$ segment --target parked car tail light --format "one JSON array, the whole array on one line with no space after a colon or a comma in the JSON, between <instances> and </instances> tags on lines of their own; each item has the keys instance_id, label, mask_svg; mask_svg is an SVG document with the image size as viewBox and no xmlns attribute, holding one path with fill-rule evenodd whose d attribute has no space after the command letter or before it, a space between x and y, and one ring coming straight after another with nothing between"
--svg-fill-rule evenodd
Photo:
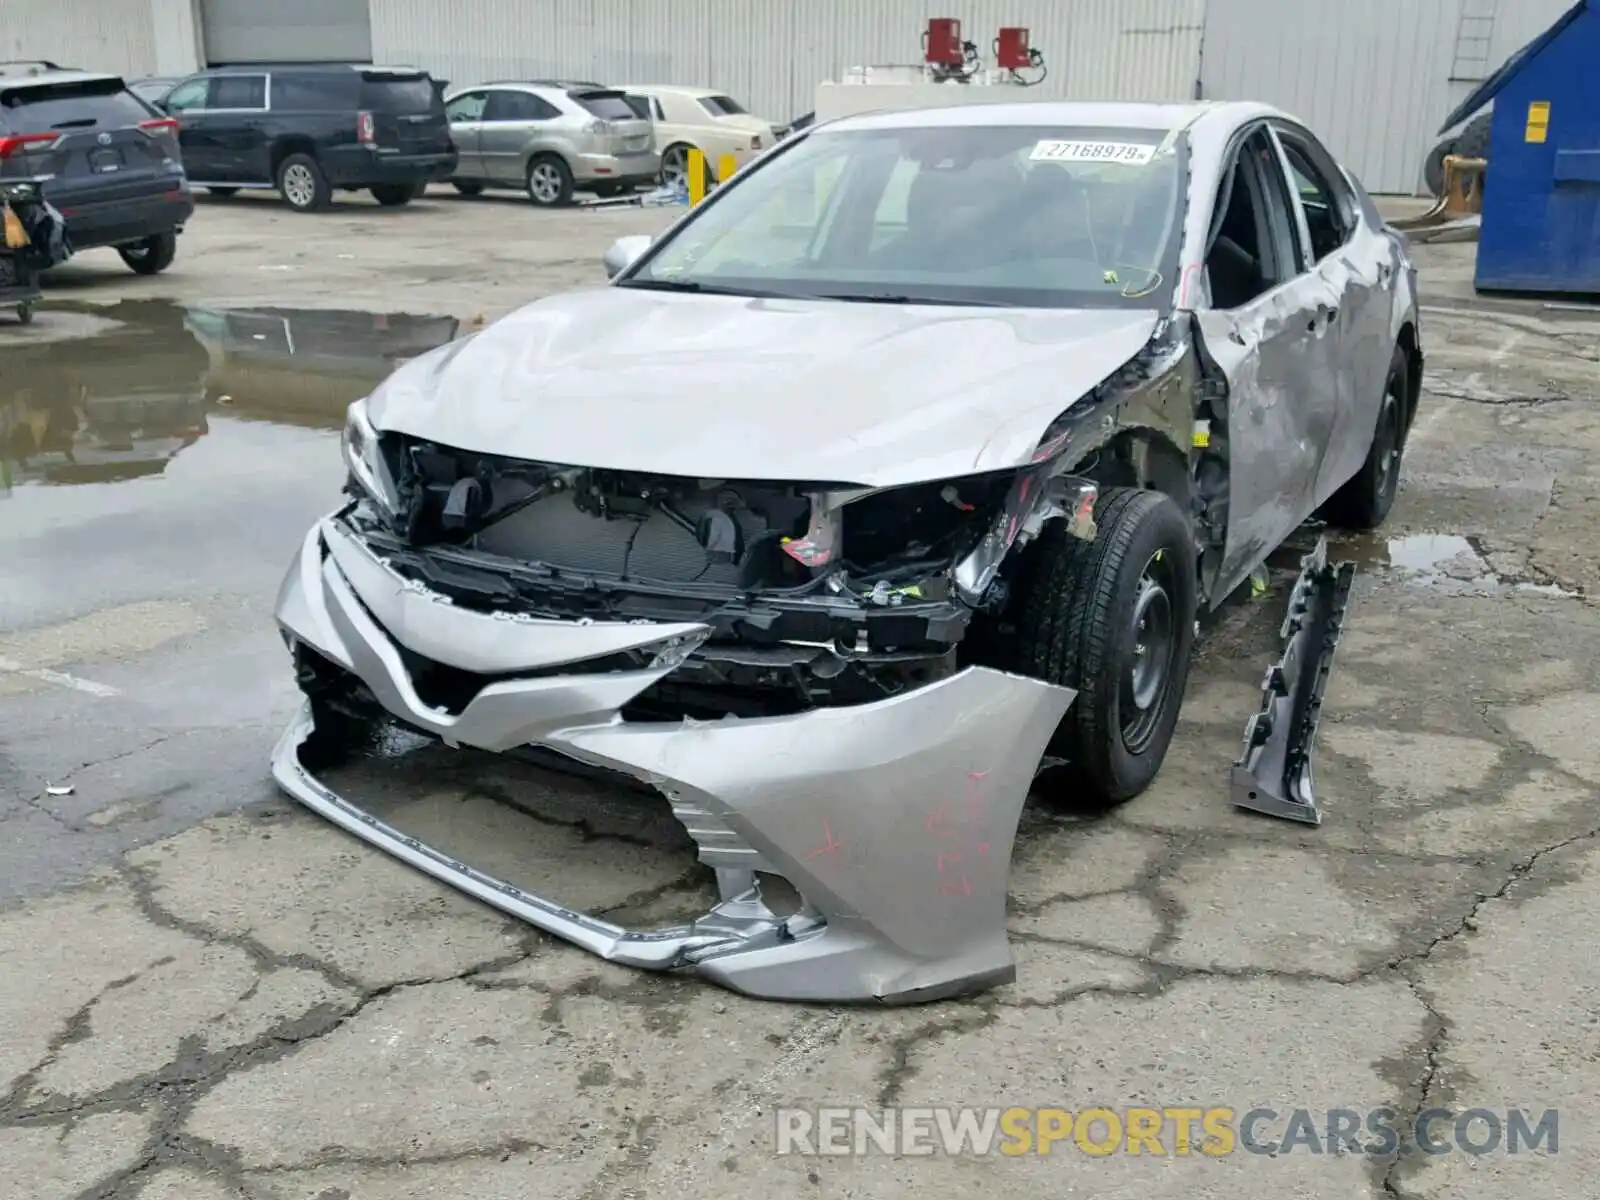
<instances>
[{"instance_id":1,"label":"parked car tail light","mask_svg":"<svg viewBox=\"0 0 1600 1200\"><path fill-rule=\"evenodd\" d=\"M55 133L30 133L4 136L0 136L0 160L18 153L25 152L31 147L43 147L54 144L62 135Z\"/></svg>"},{"instance_id":2,"label":"parked car tail light","mask_svg":"<svg viewBox=\"0 0 1600 1200\"><path fill-rule=\"evenodd\" d=\"M751 137L750 149L755 150L761 149L762 145L762 139L759 134Z\"/></svg>"},{"instance_id":3,"label":"parked car tail light","mask_svg":"<svg viewBox=\"0 0 1600 1200\"><path fill-rule=\"evenodd\" d=\"M358 114L358 140L361 144L370 145L375 144L375 124L372 112L363 111Z\"/></svg>"},{"instance_id":4,"label":"parked car tail light","mask_svg":"<svg viewBox=\"0 0 1600 1200\"><path fill-rule=\"evenodd\" d=\"M174 134L178 131L179 123L175 118L156 118L139 122L139 127L152 135L164 132Z\"/></svg>"}]
</instances>

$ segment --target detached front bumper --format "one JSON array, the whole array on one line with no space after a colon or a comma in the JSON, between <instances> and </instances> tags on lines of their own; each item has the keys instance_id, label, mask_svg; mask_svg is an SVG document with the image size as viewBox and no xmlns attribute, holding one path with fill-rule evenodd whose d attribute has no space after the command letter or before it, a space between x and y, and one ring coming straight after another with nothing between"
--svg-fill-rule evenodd
<instances>
[{"instance_id":1,"label":"detached front bumper","mask_svg":"<svg viewBox=\"0 0 1600 1200\"><path fill-rule=\"evenodd\" d=\"M782 717L711 722L624 723L618 710L682 663L707 633L703 625L636 622L576 622L494 616L456 607L394 573L334 520L311 531L280 592L276 616L285 633L359 679L392 717L453 746L499 751L531 744L641 779L662 792L716 874L722 901L689 925L646 931L627 930L484 874L397 830L333 792L302 765L298 750L313 728L309 701L287 729L273 756L273 776L296 799L357 836L488 904L616 963L650 969L692 968L714 982L746 994L791 1000L920 1002L1008 983L1015 971L1005 932L1007 875L1018 819L1044 748L1074 697L1073 690L976 667L884 701ZM416 692L399 647L435 662L496 677L456 713L428 706ZM804 901L798 912L778 916L762 900L758 873L783 876ZM646 669L601 672L583 664L626 650L653 652Z\"/></svg>"}]
</instances>

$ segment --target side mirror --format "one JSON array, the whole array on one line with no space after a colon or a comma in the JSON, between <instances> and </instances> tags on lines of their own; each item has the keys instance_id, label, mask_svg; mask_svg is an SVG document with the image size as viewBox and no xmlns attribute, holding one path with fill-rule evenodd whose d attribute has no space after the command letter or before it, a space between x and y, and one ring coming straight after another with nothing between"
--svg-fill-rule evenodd
<instances>
[{"instance_id":1,"label":"side mirror","mask_svg":"<svg viewBox=\"0 0 1600 1200\"><path fill-rule=\"evenodd\" d=\"M653 239L647 235L629 235L616 240L603 256L603 266L608 279L613 279L645 253Z\"/></svg>"}]
</instances>

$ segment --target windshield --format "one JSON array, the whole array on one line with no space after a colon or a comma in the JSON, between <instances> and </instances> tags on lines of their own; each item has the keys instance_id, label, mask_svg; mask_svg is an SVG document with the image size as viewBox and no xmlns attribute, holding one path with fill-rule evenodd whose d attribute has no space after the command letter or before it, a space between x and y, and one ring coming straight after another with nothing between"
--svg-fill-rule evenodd
<instances>
[{"instance_id":1,"label":"windshield","mask_svg":"<svg viewBox=\"0 0 1600 1200\"><path fill-rule=\"evenodd\" d=\"M1163 130L1033 127L957 126L814 133L749 172L699 211L617 285L836 299L1042 307L1151 307L1160 288L1174 278L1180 237L1184 171L1181 140Z\"/></svg>"},{"instance_id":2,"label":"windshield","mask_svg":"<svg viewBox=\"0 0 1600 1200\"><path fill-rule=\"evenodd\" d=\"M147 105L125 89L120 79L107 79L20 88L0 93L0 126L8 123L21 132L76 128L132 126L157 115Z\"/></svg>"},{"instance_id":3,"label":"windshield","mask_svg":"<svg viewBox=\"0 0 1600 1200\"><path fill-rule=\"evenodd\" d=\"M600 92L569 92L569 96L594 117L609 121L630 121L640 119L641 114L628 102L628 98L621 93L609 91Z\"/></svg>"},{"instance_id":4,"label":"windshield","mask_svg":"<svg viewBox=\"0 0 1600 1200\"><path fill-rule=\"evenodd\" d=\"M431 113L438 100L433 80L429 76L395 77L375 73L363 75L362 105L366 108L401 115L417 115Z\"/></svg>"}]
</instances>

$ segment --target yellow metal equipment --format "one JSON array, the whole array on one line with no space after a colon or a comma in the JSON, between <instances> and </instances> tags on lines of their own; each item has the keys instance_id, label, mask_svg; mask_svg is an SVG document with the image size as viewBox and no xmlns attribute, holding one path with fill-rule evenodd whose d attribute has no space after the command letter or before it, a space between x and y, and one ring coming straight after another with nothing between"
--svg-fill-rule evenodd
<instances>
[{"instance_id":1,"label":"yellow metal equipment","mask_svg":"<svg viewBox=\"0 0 1600 1200\"><path fill-rule=\"evenodd\" d=\"M1487 165L1487 159L1449 155L1443 159L1444 183L1442 193L1433 208L1415 217L1398 220L1391 223L1395 228L1409 232L1420 231L1482 212L1484 177Z\"/></svg>"}]
</instances>

